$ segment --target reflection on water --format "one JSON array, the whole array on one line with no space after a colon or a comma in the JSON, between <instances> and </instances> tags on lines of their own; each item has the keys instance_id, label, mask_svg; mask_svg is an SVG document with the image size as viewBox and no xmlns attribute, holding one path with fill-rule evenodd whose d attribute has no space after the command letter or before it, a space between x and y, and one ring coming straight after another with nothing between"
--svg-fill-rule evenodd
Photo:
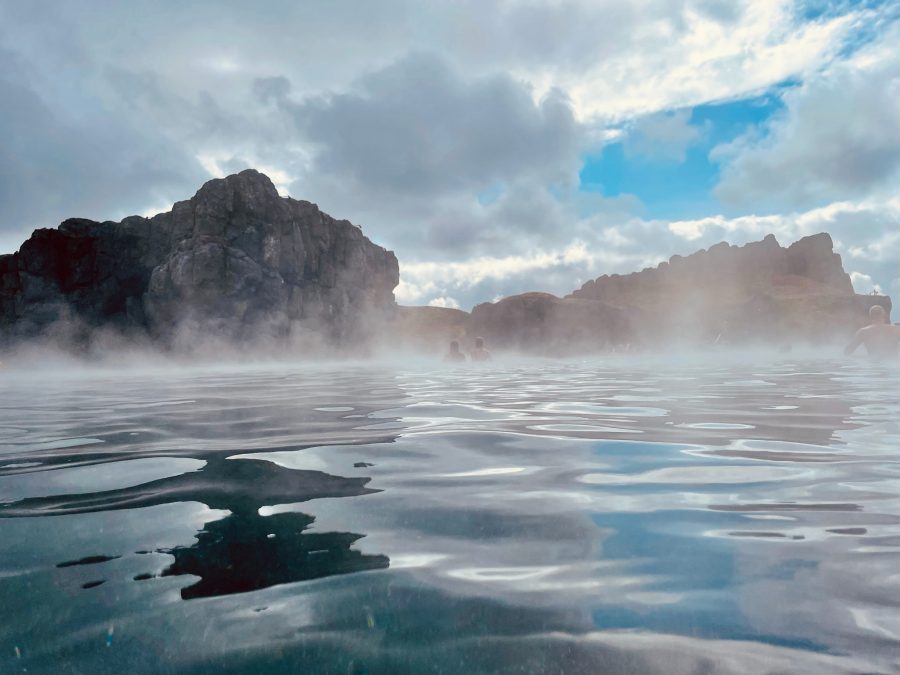
<instances>
[{"instance_id":1,"label":"reflection on water","mask_svg":"<svg viewBox=\"0 0 900 675\"><path fill-rule=\"evenodd\" d=\"M622 362L498 364L476 370L281 367L57 379L8 372L0 400L0 600L10 618L0 625L0 672L327 672L900 672L900 497L900 397L897 370L851 362L710 363L675 366Z\"/></svg>"},{"instance_id":2,"label":"reflection on water","mask_svg":"<svg viewBox=\"0 0 900 675\"><path fill-rule=\"evenodd\" d=\"M181 597L186 599L252 591L275 585L333 575L388 567L388 558L382 555L364 555L350 547L364 535L345 533L302 534L314 518L296 513L282 513L263 518L254 513L242 513L209 523L197 535L197 544L187 547L177 547L168 551L176 560L162 572L163 576L188 574L200 577L200 581L181 589Z\"/></svg>"}]
</instances>

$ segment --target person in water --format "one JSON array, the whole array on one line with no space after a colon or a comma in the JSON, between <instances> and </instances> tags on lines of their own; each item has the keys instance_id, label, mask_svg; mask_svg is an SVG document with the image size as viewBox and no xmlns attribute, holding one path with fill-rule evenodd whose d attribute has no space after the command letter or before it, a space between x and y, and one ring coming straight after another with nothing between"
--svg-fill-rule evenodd
<instances>
[{"instance_id":1,"label":"person in water","mask_svg":"<svg viewBox=\"0 0 900 675\"><path fill-rule=\"evenodd\" d=\"M492 358L491 354L484 346L484 339L478 336L475 340L475 348L470 353L470 357L472 361L490 361Z\"/></svg>"},{"instance_id":2,"label":"person in water","mask_svg":"<svg viewBox=\"0 0 900 675\"><path fill-rule=\"evenodd\" d=\"M459 341L450 341L449 352L444 357L444 362L462 362L466 361L466 357L460 350Z\"/></svg>"},{"instance_id":3,"label":"person in water","mask_svg":"<svg viewBox=\"0 0 900 675\"><path fill-rule=\"evenodd\" d=\"M857 331L853 339L847 346L843 352L847 355L852 354L861 344L865 345L869 357L880 359L900 357L900 325L891 325L887 319L887 313L884 308L879 305L873 305L869 311L870 324Z\"/></svg>"}]
</instances>

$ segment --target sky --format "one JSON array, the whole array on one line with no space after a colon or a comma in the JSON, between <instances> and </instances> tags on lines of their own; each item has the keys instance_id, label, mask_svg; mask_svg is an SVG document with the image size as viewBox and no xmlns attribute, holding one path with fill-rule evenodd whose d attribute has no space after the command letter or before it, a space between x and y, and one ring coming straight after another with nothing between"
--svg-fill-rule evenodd
<instances>
[{"instance_id":1,"label":"sky","mask_svg":"<svg viewBox=\"0 0 900 675\"><path fill-rule=\"evenodd\" d=\"M132 0L127 3L86 0L0 0L0 253L14 252L36 227L54 227L67 216L117 220L131 214L153 215L192 195L204 181L253 166L270 176L282 194L315 202L327 213L359 224L370 239L396 252L401 268L398 302L463 308L533 289L564 295L601 274L633 271L724 241L739 245L773 233L784 246L812 232L829 231L858 292L900 293L900 5L894 0L428 0L269 0L265 3L231 0Z\"/></svg>"}]
</instances>

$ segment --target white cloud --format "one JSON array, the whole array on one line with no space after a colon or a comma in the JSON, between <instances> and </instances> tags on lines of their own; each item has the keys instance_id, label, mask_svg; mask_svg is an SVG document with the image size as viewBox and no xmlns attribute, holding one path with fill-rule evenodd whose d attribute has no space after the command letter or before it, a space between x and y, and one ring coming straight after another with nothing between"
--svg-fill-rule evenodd
<instances>
[{"instance_id":1,"label":"white cloud","mask_svg":"<svg viewBox=\"0 0 900 675\"><path fill-rule=\"evenodd\" d=\"M851 272L850 275L853 286L857 293L870 293L874 292L879 294L883 292L880 286L873 281L870 275L857 272Z\"/></svg>"},{"instance_id":2,"label":"white cloud","mask_svg":"<svg viewBox=\"0 0 900 675\"><path fill-rule=\"evenodd\" d=\"M576 111L581 118L621 119L667 109L690 107L707 101L731 99L759 91L792 77L802 77L815 71L834 56L851 30L868 17L861 13L852 13L811 23L799 21L791 0L754 0L740 3L739 17L734 22L725 22L687 5L678 27L667 21L646 21L634 35L632 48L612 55L586 72L555 72L547 79L565 87L573 98Z\"/></svg>"},{"instance_id":3,"label":"white cloud","mask_svg":"<svg viewBox=\"0 0 900 675\"><path fill-rule=\"evenodd\" d=\"M785 112L766 125L766 134L749 134L715 150L713 156L724 161L723 176L717 191L722 198L733 203L786 207L800 207L841 199L865 197L881 190L894 191L900 181L900 54L896 47L900 40L900 25L896 24L878 40L862 49L851 58L832 65L822 73L784 94Z\"/></svg>"},{"instance_id":4,"label":"white cloud","mask_svg":"<svg viewBox=\"0 0 900 675\"><path fill-rule=\"evenodd\" d=\"M444 308L460 309L458 301L451 297L440 297L434 298L428 302L428 306Z\"/></svg>"},{"instance_id":5,"label":"white cloud","mask_svg":"<svg viewBox=\"0 0 900 675\"><path fill-rule=\"evenodd\" d=\"M429 261L413 263L401 263L401 282L397 298L408 304L420 304L430 295L458 298L458 305L467 308L491 298L496 298L532 290L549 292L564 295L576 289L578 280L585 280L610 269L625 271L660 261L661 257L650 253L625 250L613 251L601 246L589 246L581 241L575 241L564 247L551 250L536 250L521 255L497 256L484 256L456 262Z\"/></svg>"},{"instance_id":6,"label":"white cloud","mask_svg":"<svg viewBox=\"0 0 900 675\"><path fill-rule=\"evenodd\" d=\"M690 124L691 110L680 110L678 111L658 113L640 118L633 124L625 137L623 144L626 155L639 155L653 160L683 161L688 147L700 139L704 129Z\"/></svg>"}]
</instances>

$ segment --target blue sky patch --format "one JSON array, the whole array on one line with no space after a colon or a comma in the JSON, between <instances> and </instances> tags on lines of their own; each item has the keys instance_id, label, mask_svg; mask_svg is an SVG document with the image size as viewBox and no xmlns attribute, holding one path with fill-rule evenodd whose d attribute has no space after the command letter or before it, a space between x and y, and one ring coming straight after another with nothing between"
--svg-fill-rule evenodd
<instances>
[{"instance_id":1,"label":"blue sky patch","mask_svg":"<svg viewBox=\"0 0 900 675\"><path fill-rule=\"evenodd\" d=\"M781 98L775 92L743 100L697 106L691 111L690 124L702 130L695 143L687 148L684 161L674 161L626 153L623 141L607 144L599 153L586 156L580 175L581 190L601 193L608 198L628 194L636 196L644 206L643 216L650 218L683 219L700 217L715 213L727 213L712 192L718 181L720 166L709 159L709 153L716 146L733 140L754 127L758 127L784 108ZM796 82L785 82L779 89L796 86Z\"/></svg>"}]
</instances>

